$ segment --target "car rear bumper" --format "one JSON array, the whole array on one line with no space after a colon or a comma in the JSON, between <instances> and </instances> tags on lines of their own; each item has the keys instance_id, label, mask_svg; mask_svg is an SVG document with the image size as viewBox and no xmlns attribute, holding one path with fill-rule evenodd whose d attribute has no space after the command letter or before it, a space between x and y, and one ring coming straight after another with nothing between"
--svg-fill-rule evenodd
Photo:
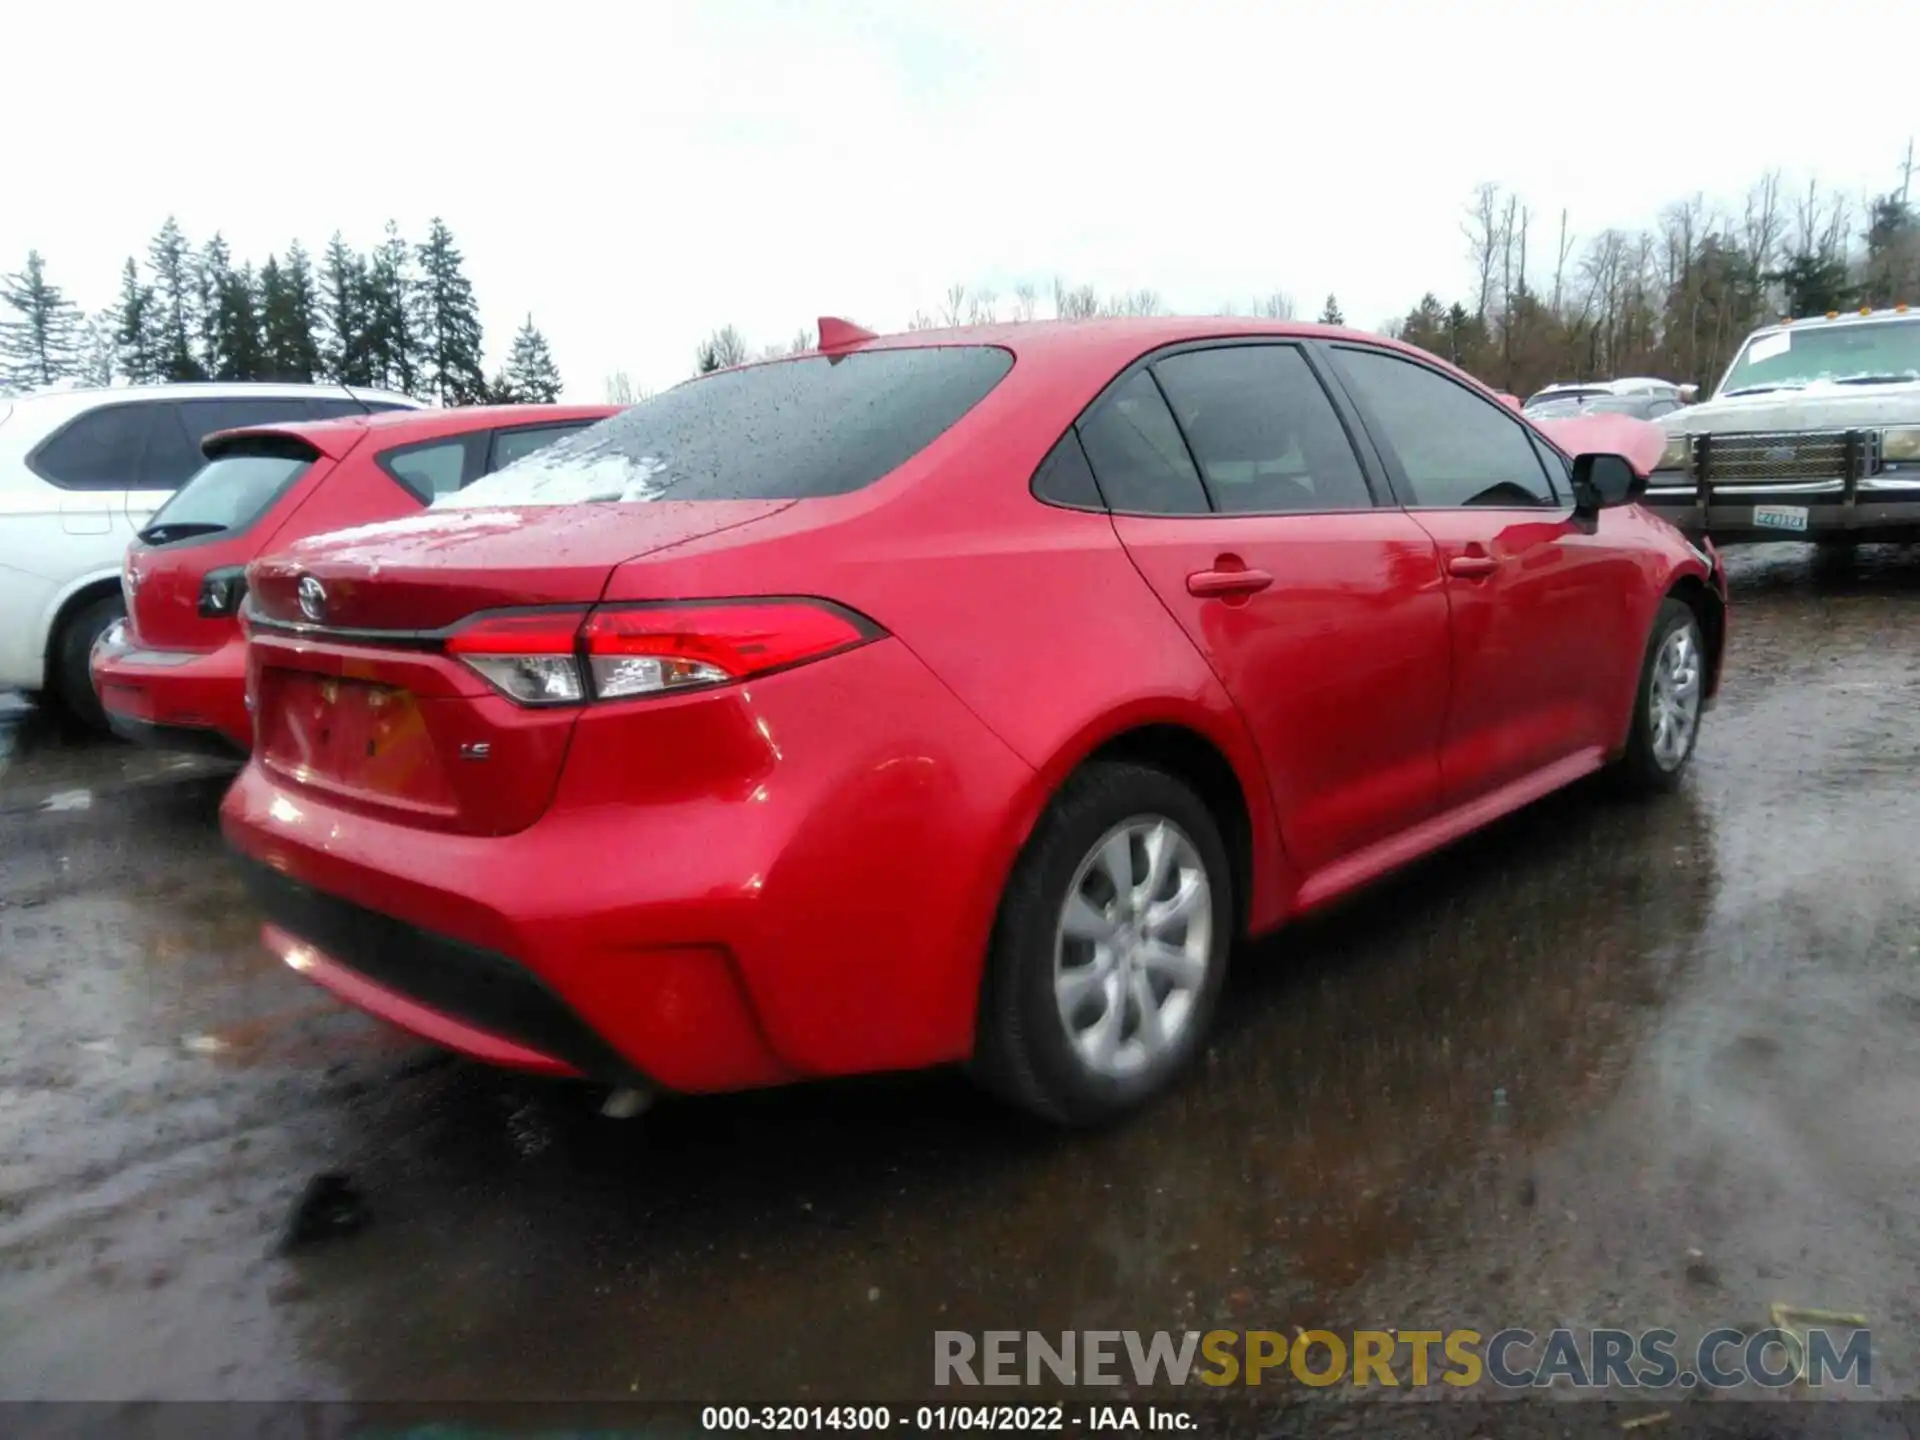
<instances>
[{"instance_id":1,"label":"car rear bumper","mask_svg":"<svg viewBox=\"0 0 1920 1440\"><path fill-rule=\"evenodd\" d=\"M500 954L444 937L320 892L258 863L242 860L242 874L251 895L267 920L262 935L267 948L291 968L352 1004L444 1046L502 1066L554 1074L645 1082L568 1006L531 971Z\"/></svg>"},{"instance_id":2,"label":"car rear bumper","mask_svg":"<svg viewBox=\"0 0 1920 1440\"><path fill-rule=\"evenodd\" d=\"M112 730L128 739L158 748L246 756L252 746L252 723L245 704L245 641L237 639L211 652L160 651L143 648L111 630L94 649L90 664L94 683Z\"/></svg>"},{"instance_id":3,"label":"car rear bumper","mask_svg":"<svg viewBox=\"0 0 1920 1440\"><path fill-rule=\"evenodd\" d=\"M245 860L266 921L265 943L293 968L359 1006L437 1042L495 1064L689 1092L740 1090L812 1077L924 1066L963 1058L971 1048L981 962L1004 871L1035 776L898 642L880 642L813 666L766 677L730 703L743 708L728 743L754 736L764 758L741 783L635 798L632 733L617 713L587 714L576 727L553 804L537 822L507 835L429 833L278 779L255 758L222 805L223 830Z\"/></svg>"}]
</instances>

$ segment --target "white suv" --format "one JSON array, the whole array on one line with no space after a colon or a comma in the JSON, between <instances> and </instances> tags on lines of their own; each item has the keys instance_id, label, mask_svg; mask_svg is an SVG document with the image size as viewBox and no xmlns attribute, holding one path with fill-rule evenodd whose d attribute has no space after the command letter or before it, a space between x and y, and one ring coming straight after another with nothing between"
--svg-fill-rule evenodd
<instances>
[{"instance_id":1,"label":"white suv","mask_svg":"<svg viewBox=\"0 0 1920 1440\"><path fill-rule=\"evenodd\" d=\"M330 385L213 383L42 392L20 397L0 397L0 687L50 692L83 722L104 730L104 720L89 677L88 656L95 639L122 614L121 564L129 542L163 501L204 464L199 442L207 434L234 427L421 407L406 396Z\"/></svg>"}]
</instances>

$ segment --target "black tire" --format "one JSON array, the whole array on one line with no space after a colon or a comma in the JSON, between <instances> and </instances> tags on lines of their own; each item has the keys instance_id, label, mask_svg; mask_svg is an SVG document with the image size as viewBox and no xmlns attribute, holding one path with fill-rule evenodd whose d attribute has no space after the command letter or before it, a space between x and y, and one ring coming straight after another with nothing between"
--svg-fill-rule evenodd
<instances>
[{"instance_id":1,"label":"black tire","mask_svg":"<svg viewBox=\"0 0 1920 1440\"><path fill-rule=\"evenodd\" d=\"M992 1093L1053 1123L1074 1126L1097 1125L1137 1110L1172 1084L1204 1045L1226 971L1237 915L1227 852L1212 814L1190 788L1162 771L1132 763L1096 763L1073 775L1055 798L1014 866L996 921L983 986L972 1073ZM1190 843L1207 882L1210 942L1195 936L1195 948L1206 942L1206 971L1195 988L1184 1020L1166 1048L1137 1072L1119 1077L1093 1069L1076 1051L1054 993L1060 921L1076 877L1111 832L1130 821L1156 818L1168 820Z\"/></svg>"},{"instance_id":2,"label":"black tire","mask_svg":"<svg viewBox=\"0 0 1920 1440\"><path fill-rule=\"evenodd\" d=\"M112 734L105 714L90 675L90 654L96 639L125 614L124 600L117 594L107 594L90 601L68 616L55 640L52 688L68 714L87 731L104 736Z\"/></svg>"},{"instance_id":3,"label":"black tire","mask_svg":"<svg viewBox=\"0 0 1920 1440\"><path fill-rule=\"evenodd\" d=\"M1642 664L1627 748L1612 769L1617 789L1628 795L1644 795L1668 792L1678 787L1695 750L1704 713L1704 694L1698 700L1692 729L1677 760L1664 760L1656 750L1653 705L1656 663L1674 632L1689 629L1701 669L1700 683L1704 688L1706 657L1704 637L1697 613L1682 601L1668 597L1657 611Z\"/></svg>"}]
</instances>

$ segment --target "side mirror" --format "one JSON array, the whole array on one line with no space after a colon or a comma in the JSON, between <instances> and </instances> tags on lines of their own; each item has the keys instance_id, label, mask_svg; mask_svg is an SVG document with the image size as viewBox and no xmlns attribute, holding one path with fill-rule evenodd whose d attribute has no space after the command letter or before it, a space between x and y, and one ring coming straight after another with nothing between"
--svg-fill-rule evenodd
<instances>
[{"instance_id":1,"label":"side mirror","mask_svg":"<svg viewBox=\"0 0 1920 1440\"><path fill-rule=\"evenodd\" d=\"M1647 481L1637 473L1626 456L1606 453L1582 453L1573 460L1571 483L1577 512L1588 514L1633 503L1643 495Z\"/></svg>"}]
</instances>

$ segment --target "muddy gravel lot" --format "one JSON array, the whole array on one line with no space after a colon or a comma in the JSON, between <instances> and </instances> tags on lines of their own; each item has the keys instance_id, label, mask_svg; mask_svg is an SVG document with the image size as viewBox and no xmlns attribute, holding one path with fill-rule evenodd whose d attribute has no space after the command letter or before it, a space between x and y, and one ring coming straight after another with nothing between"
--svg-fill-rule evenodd
<instances>
[{"instance_id":1,"label":"muddy gravel lot","mask_svg":"<svg viewBox=\"0 0 1920 1440\"><path fill-rule=\"evenodd\" d=\"M1330 915L1240 957L1218 1040L1195 1079L1137 1123L1107 1135L1063 1136L1023 1123L941 1074L665 1104L637 1121L601 1118L594 1093L468 1066L346 1011L266 958L216 832L224 770L70 738L22 700L0 700L0 1399L34 1400L908 1399L929 1393L933 1330L1585 1326L1760 1327L1777 1301L1868 1315L1875 1392L1920 1396L1920 664L1920 552L1868 549L1848 568L1778 545L1736 557L1733 659L1686 789L1639 807L1583 789L1546 802ZM356 1206L308 1244L282 1244L302 1187L327 1172L348 1178ZM1320 1423L1354 1409L1316 1395Z\"/></svg>"}]
</instances>

